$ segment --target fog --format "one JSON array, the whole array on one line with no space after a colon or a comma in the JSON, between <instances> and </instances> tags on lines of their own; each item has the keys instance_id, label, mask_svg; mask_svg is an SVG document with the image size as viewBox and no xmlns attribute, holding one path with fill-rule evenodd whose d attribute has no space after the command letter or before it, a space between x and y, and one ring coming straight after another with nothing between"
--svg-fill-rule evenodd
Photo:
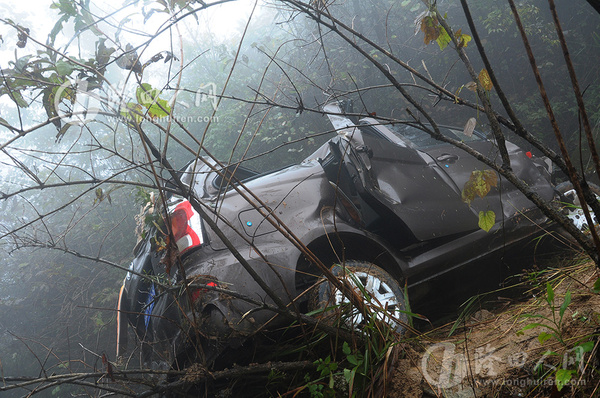
<instances>
[{"instance_id":1,"label":"fog","mask_svg":"<svg viewBox=\"0 0 600 398\"><path fill-rule=\"evenodd\" d=\"M167 170L149 157L149 151L123 114L123 109L140 105L139 84L147 84L174 114L154 124L144 121L144 132L177 170L207 151L225 163L242 161L245 166L263 172L301 161L335 134L319 107L329 98L351 98L355 112L408 121L410 105L387 78L349 44L283 2L260 2L252 15L252 2L234 2L186 16L200 2L172 14L164 13L163 2L89 2L89 10L78 7L68 19L70 1L62 0L50 11L50 2L27 3L27 8L2 5L0 60L5 82L0 83L0 247L3 266L0 270L0 370L3 376L37 376L68 371L91 371L102 368L102 353L115 360L115 304L137 240L135 230L146 193L153 192L170 177ZM442 51L437 43L424 44L423 33L415 23L426 10L421 1L331 2L330 12L422 74L458 96L479 105L476 94L467 88L471 78L450 46ZM525 127L552 148L557 148L527 57L507 4L490 0L471 3L474 19L501 86ZM589 172L589 155L585 149L579 153L580 125L575 99L546 1L535 0L519 6L544 83L566 141L581 168ZM585 1L559 3L558 12L596 135L600 122L600 17ZM389 60L380 51L368 50L440 124L462 127L472 116L478 120L477 129L489 132L488 123L479 110L456 105ZM458 1L440 1L438 6L454 29L468 34L468 26ZM97 395L91 388L58 385L39 392L38 396ZM88 101L98 101L97 108L87 107L86 124L76 124L71 113L81 95L93 92ZM465 48L478 73L484 67L471 40ZM18 46L18 31L6 21L32 30L25 46ZM66 89L56 108L45 106L59 86ZM82 92L70 84L78 79L88 79L90 86ZM63 27L50 39L55 22L63 16ZM3 392L8 397L26 396L27 390ZM103 80L84 68L85 64L102 73ZM493 105L502 109L493 89L490 95ZM53 116L64 116L59 124L46 121ZM132 73L138 62L144 73ZM127 44L136 50L128 59ZM17 91L24 104L14 98Z\"/></svg>"}]
</instances>

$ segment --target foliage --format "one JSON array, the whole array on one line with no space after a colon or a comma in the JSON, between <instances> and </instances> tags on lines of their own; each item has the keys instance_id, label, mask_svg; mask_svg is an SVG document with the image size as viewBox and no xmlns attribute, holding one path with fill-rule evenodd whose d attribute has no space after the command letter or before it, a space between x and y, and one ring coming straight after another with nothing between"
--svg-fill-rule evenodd
<instances>
[{"instance_id":1,"label":"foliage","mask_svg":"<svg viewBox=\"0 0 600 398\"><path fill-rule=\"evenodd\" d=\"M417 0L357 2L279 2L277 8L261 11L245 31L225 36L201 30L201 17L214 3L177 0L127 1L112 14L90 1L58 0L49 5L54 19L49 33L11 16L3 17L1 50L7 51L0 80L0 122L2 227L6 266L2 272L1 322L18 317L12 332L21 337L37 329L34 357L51 357L42 370L84 367L94 363L72 358L74 339L97 352L112 349L113 305L134 245L134 224L138 223L137 235L143 238L151 228L164 229L157 198L173 188L166 183L177 169L203 153L228 163L243 162L264 172L306 158L330 136L319 107L325 98L352 97L359 106L356 115L386 115L383 122L442 123L460 125L488 114L481 104L488 100L496 107L502 86L527 130L537 138L553 139L521 46L513 41L517 34L508 5L490 0L473 3L473 21L488 34L484 44L495 68L479 67L473 32L469 32L461 10L454 4L442 4L445 12ZM316 360L317 376L305 382L312 396L335 393L338 375L348 386L349 394L372 391L395 344L394 334L368 322L358 342L344 342ZM585 161L590 148L579 148L579 113L560 58L559 41L540 1L517 5L534 47L539 45L538 67L544 75L556 114L566 127L566 142L585 171L594 166ZM560 5L565 28L576 63L593 123L600 122L597 64L600 33L596 16L576 5ZM474 171L461 192L466 204L485 197L499 182L496 170ZM40 372L34 360L25 365L17 360L29 350L5 333L1 343L4 371ZM548 301L554 316L532 323L547 330L540 340L561 339L561 324L568 302L556 307L553 298ZM497 219L493 211L479 211L479 226L489 232ZM454 66L464 53L474 60L473 74ZM324 24L329 16L338 18L332 26L348 26L343 37ZM48 392L55 396L79 393L58 385ZM560 370L555 377L563 384L573 374ZM51 248L77 257L45 254ZM142 211L132 204L137 194Z\"/></svg>"},{"instance_id":2,"label":"foliage","mask_svg":"<svg viewBox=\"0 0 600 398\"><path fill-rule=\"evenodd\" d=\"M466 182L462 191L462 200L469 205L474 200L476 196L483 198L489 193L492 187L497 187L498 183L498 176L496 172L492 170L474 170L471 174L469 180ZM487 232L495 225L496 217L494 211L490 210L484 211L479 211L479 227Z\"/></svg>"},{"instance_id":3,"label":"foliage","mask_svg":"<svg viewBox=\"0 0 600 398\"><path fill-rule=\"evenodd\" d=\"M364 397L377 396L383 392L389 376L387 372L389 360L394 357L389 355L399 349L394 339L395 332L381 323L377 326L370 322L361 334L357 335L357 340L351 343L347 341L336 341L335 355L339 355L340 360L336 361L329 355L323 358L318 358L314 363L316 367L316 377L307 372L304 378L305 384L297 389L299 390L308 389L310 397L330 397L344 395L355 397L366 396ZM319 352L314 348L310 349L314 352Z\"/></svg>"},{"instance_id":4,"label":"foliage","mask_svg":"<svg viewBox=\"0 0 600 398\"><path fill-rule=\"evenodd\" d=\"M476 196L483 198L489 193L492 187L497 187L498 183L498 176L496 172L492 170L473 170L468 181L466 182L462 192L462 197L463 201L469 204L474 200Z\"/></svg>"},{"instance_id":5,"label":"foliage","mask_svg":"<svg viewBox=\"0 0 600 398\"><path fill-rule=\"evenodd\" d=\"M528 320L534 320L534 322L529 323L516 333L522 335L524 331L537 328L541 328L548 331L541 331L538 336L539 343L543 346L548 340L553 339L557 340L567 351L563 355L551 350L546 351L538 362L536 369L545 379L550 371L554 376L557 388L559 391L571 381L572 377L576 375L583 370L584 361L584 354L592 351L595 345L594 341L589 341L585 340L572 346L568 343L563 334L563 326L565 318L565 313L571 303L571 291L567 289L562 303L559 307L555 302L555 290L550 282L546 282L546 289L545 300L551 313L551 317L539 313L529 314L523 314L522 317ZM552 356L560 358L558 367L554 367L548 372L543 368L544 358ZM571 352L574 356L569 355Z\"/></svg>"}]
</instances>

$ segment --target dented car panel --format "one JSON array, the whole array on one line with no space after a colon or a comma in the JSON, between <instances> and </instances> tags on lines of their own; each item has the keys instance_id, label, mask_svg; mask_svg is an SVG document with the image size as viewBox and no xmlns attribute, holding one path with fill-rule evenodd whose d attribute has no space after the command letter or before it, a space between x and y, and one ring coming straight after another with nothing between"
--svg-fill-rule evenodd
<instances>
[{"instance_id":1,"label":"dented car panel","mask_svg":"<svg viewBox=\"0 0 600 398\"><path fill-rule=\"evenodd\" d=\"M486 197L476 199L468 206L462 199L462 190L472 171L489 169L466 152L422 135L414 126L410 128L379 124L377 120L366 118L357 126L340 117L337 121L338 134L300 164L262 175L236 165L220 168L214 161L202 158L194 161L181 174L181 181L189 187L228 242L224 242L190 207L184 198L173 197L170 202L171 225L179 250L176 267L169 264L169 250L158 250L151 232L139 246L122 290L119 309L120 325L130 322L143 345L147 361L172 366L190 353L192 342L201 343L206 358L214 358L225 347L233 347L273 319L274 314L255 303L275 304L228 249L231 244L274 293L286 304L293 302L299 309L307 300L305 292L319 277L318 268L307 260L301 248L290 239L291 234L328 266L350 259L374 263L399 280L407 283L414 308L431 294L431 281L530 240L541 233L548 220L522 193L502 178ZM519 146L508 144L512 167L523 180L546 200L551 200L555 193L543 162L531 158ZM496 156L495 144L479 133L465 139L471 147L486 155ZM483 209L497 212L496 224L488 233L478 227L478 213ZM160 278L174 289L167 289L152 278ZM445 128L445 134L461 134L460 130Z\"/></svg>"}]
</instances>

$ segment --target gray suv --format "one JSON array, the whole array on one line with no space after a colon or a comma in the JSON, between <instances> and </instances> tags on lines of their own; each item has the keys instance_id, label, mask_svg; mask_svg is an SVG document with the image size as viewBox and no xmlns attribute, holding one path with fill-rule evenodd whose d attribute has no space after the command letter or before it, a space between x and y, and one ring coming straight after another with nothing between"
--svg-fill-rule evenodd
<instances>
[{"instance_id":1,"label":"gray suv","mask_svg":"<svg viewBox=\"0 0 600 398\"><path fill-rule=\"evenodd\" d=\"M235 347L260 328L277 323L268 305L285 304L306 312L348 300L329 283L323 283L323 268L315 262L316 258L337 276L351 274L351 282L380 307L379 317L401 331L406 320L406 291L413 309L436 300L450 286L465 290L468 283L489 280L499 272L496 259L529 243L551 225L545 216L518 190L465 151L435 139L415 124L386 124L370 117L353 124L335 105L328 108L337 134L301 163L261 175L238 164L224 166L209 158L195 159L179 176L187 191L171 196L162 217L163 227L151 229L135 249L135 257L123 285L119 301L119 346L124 347L128 324L132 326L141 344L145 360L164 367L177 366L196 360L212 360L226 347ZM548 164L513 144L507 142L513 170L545 200L552 201L558 194L551 182ZM443 134L464 142L481 153L493 156L498 151L493 141L477 131L467 133L461 128L443 127ZM475 171L485 172L497 181L486 196L465 203L463 189ZM488 232L479 227L480 211L495 213L495 223ZM359 312L346 321L357 324L364 322ZM438 284L446 276L452 283Z\"/></svg>"}]
</instances>

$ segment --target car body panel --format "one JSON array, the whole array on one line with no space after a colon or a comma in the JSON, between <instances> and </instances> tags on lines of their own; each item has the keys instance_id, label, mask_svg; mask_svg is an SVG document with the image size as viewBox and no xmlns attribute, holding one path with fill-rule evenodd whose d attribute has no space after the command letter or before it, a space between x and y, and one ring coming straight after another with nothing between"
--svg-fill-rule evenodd
<instances>
[{"instance_id":1,"label":"car body panel","mask_svg":"<svg viewBox=\"0 0 600 398\"><path fill-rule=\"evenodd\" d=\"M127 317L144 345L153 347L145 356L171 365L186 351L193 336L201 336L207 352L217 353L225 346L233 346L272 320L274 313L255 303L275 304L272 299L240 263L228 247L234 247L247 264L285 304L303 305L308 299L304 292L319 276L319 269L308 260L305 251L307 247L328 266L348 259L373 262L408 285L411 299L426 300L432 285L441 275L448 274L505 251L539 235L549 222L526 197L504 179L484 198L475 199L470 206L462 201L461 192L472 171L490 169L465 152L447 144L415 145L406 137L400 136L374 119L364 119L358 127L341 117L336 120L338 134L300 164L261 175L237 165L222 166L207 158L195 159L181 174L181 181L191 189L210 219L195 222L202 244L183 253L174 267L152 241L155 230L139 245L121 293L119 315ZM513 169L546 200L552 199L554 192L547 173L518 147L510 143L509 148ZM491 208L497 215L497 223L489 233L478 228L478 212ZM494 143L480 135L468 144L486 155L495 153ZM168 290L154 282L159 275L175 287L185 281L187 288ZM214 222L226 238L226 243L206 224ZM490 275L496 272L490 262L485 270Z\"/></svg>"},{"instance_id":2,"label":"car body panel","mask_svg":"<svg viewBox=\"0 0 600 398\"><path fill-rule=\"evenodd\" d=\"M451 182L442 169L435 161L424 154L386 142L365 134L364 141L374 153L370 161L374 176L383 195L379 195L382 202L387 201L389 206L408 227L412 231L416 238L422 241L471 230L476 229L478 220L472 209L465 205L461 198L460 190ZM405 162L407 152L417 153L422 156L414 156L412 161Z\"/></svg>"}]
</instances>

